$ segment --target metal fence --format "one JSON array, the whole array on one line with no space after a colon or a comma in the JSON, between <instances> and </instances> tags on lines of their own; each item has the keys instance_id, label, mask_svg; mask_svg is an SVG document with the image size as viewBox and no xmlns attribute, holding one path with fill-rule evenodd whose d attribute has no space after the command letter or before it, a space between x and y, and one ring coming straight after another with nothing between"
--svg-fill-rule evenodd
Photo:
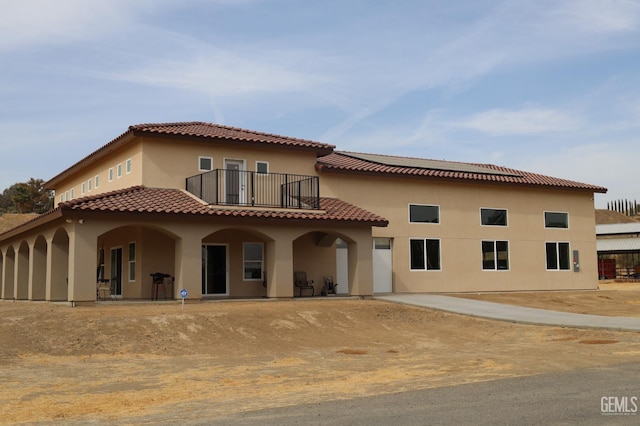
<instances>
[{"instance_id":1,"label":"metal fence","mask_svg":"<svg viewBox=\"0 0 640 426\"><path fill-rule=\"evenodd\" d=\"M186 190L209 204L218 205L232 205L287 208L320 209L319 196L319 178L315 176L273 173L263 173L225 169L215 169L214 170L186 178Z\"/></svg>"}]
</instances>

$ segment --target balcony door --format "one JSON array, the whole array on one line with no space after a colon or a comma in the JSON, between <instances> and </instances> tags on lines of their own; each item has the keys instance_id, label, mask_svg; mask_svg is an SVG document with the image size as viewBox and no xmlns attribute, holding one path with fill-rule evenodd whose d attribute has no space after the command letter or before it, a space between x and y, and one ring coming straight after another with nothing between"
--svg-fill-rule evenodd
<instances>
[{"instance_id":1,"label":"balcony door","mask_svg":"<svg viewBox=\"0 0 640 426\"><path fill-rule=\"evenodd\" d=\"M245 204L245 194L246 180L244 170L244 160L237 160L225 159L225 204Z\"/></svg>"}]
</instances>

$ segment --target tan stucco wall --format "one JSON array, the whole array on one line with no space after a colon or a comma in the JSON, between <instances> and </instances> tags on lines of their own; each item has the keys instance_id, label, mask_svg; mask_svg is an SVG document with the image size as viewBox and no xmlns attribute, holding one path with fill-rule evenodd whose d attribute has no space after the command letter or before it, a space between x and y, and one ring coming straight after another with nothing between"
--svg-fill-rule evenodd
<instances>
[{"instance_id":1,"label":"tan stucco wall","mask_svg":"<svg viewBox=\"0 0 640 426\"><path fill-rule=\"evenodd\" d=\"M104 157L88 165L82 170L65 178L55 185L55 205L59 204L61 194L71 199L71 189L74 194L73 199L95 195L142 184L142 154L141 149L142 145L139 140L135 140L115 150ZM131 160L131 172L127 173L126 168L127 160ZM113 169L113 180L109 180L109 169ZM122 169L121 177L118 177L118 164ZM88 180L92 181L92 191L88 189ZM85 194L82 193L82 183L85 183ZM98 177L98 187L95 186L96 177Z\"/></svg>"},{"instance_id":2,"label":"tan stucco wall","mask_svg":"<svg viewBox=\"0 0 640 426\"><path fill-rule=\"evenodd\" d=\"M373 228L373 237L393 237L394 292L446 292L581 289L597 288L597 267L595 235L595 212L591 193L527 188L512 186L472 184L397 178L362 177L323 173L321 177L321 192L326 196L335 196L383 216L389 220L388 228ZM410 271L409 238L435 238L441 240L441 271ZM546 271L545 244L547 242L570 242L570 251L579 250L581 271ZM509 240L510 271L483 271L481 265L481 240ZM409 204L431 204L440 206L440 224L421 224L409 223ZM480 208L508 209L508 227L480 226ZM544 229L544 211L569 212L569 229Z\"/></svg>"},{"instance_id":3,"label":"tan stucco wall","mask_svg":"<svg viewBox=\"0 0 640 426\"><path fill-rule=\"evenodd\" d=\"M185 178L202 173L199 169L199 157L211 157L213 161L213 169L225 169L225 160L243 160L246 171L256 171L256 161L265 161L269 163L269 172L309 175L317 175L315 168L316 157L313 152L291 150L274 147L259 147L253 146L245 147L213 142L204 143L167 139L147 138L142 140L144 155L142 184L151 187L176 188L185 189Z\"/></svg>"}]
</instances>

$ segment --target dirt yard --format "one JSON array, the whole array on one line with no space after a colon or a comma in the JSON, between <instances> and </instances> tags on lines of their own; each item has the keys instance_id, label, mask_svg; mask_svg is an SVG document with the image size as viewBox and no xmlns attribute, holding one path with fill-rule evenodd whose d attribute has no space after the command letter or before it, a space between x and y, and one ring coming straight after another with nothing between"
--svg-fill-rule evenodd
<instances>
[{"instance_id":1,"label":"dirt yard","mask_svg":"<svg viewBox=\"0 0 640 426\"><path fill-rule=\"evenodd\" d=\"M198 413L205 406L208 413L226 413L395 392L636 361L640 355L640 333L591 330L523 325L473 318L375 300L316 298L281 301L233 301L187 304L182 311L180 304L127 304L105 303L97 306L73 308L45 303L0 302L0 423L35 422L85 422L98 421L137 423L141 418L161 420L177 413ZM609 285L599 291L477 296L482 299L609 315L640 316L640 285Z\"/></svg>"}]
</instances>

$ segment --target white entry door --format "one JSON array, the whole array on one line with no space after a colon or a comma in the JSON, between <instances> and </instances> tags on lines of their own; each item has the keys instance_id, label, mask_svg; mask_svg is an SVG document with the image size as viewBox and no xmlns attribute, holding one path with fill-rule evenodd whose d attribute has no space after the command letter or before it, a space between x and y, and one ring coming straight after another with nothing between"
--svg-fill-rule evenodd
<instances>
[{"instance_id":1,"label":"white entry door","mask_svg":"<svg viewBox=\"0 0 640 426\"><path fill-rule=\"evenodd\" d=\"M372 257L373 263L373 293L392 293L392 240L389 238L373 238L373 253Z\"/></svg>"},{"instance_id":2,"label":"white entry door","mask_svg":"<svg viewBox=\"0 0 640 426\"><path fill-rule=\"evenodd\" d=\"M337 239L336 246L336 278L335 283L338 283L338 286L336 290L337 294L345 294L345 295L349 293L348 278L348 246L346 242L340 239Z\"/></svg>"}]
</instances>

